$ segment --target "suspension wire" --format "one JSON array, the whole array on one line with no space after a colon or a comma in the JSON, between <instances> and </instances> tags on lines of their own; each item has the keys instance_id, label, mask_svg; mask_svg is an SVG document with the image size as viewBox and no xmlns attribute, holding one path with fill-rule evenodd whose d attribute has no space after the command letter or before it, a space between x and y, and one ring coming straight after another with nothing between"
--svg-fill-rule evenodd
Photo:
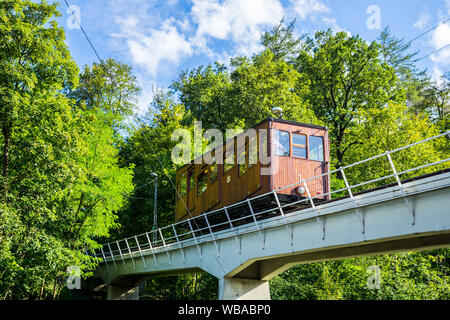
<instances>
[{"instance_id":1,"label":"suspension wire","mask_svg":"<svg viewBox=\"0 0 450 320\"><path fill-rule=\"evenodd\" d=\"M85 30L78 19L77 18L67 0L63 0L68 8L69 10L70 8L71 13L83 34L84 36L87 40L91 48L98 59L100 63L100 65L108 76L109 76L114 85L115 81L114 77L109 73L109 72L105 65L104 61L100 56L93 43L90 39ZM151 183L157 179L155 179L151 181L134 189L133 191L135 191ZM132 197L124 196L128 198L134 198ZM152 200L153 202L153 199L149 199L147 200Z\"/></svg>"},{"instance_id":2,"label":"suspension wire","mask_svg":"<svg viewBox=\"0 0 450 320\"><path fill-rule=\"evenodd\" d=\"M450 18L442 22L430 29L425 32L414 38L408 42L406 43L409 44L416 40L432 31L438 27L448 22L449 20L450 22Z\"/></svg>"},{"instance_id":3,"label":"suspension wire","mask_svg":"<svg viewBox=\"0 0 450 320\"><path fill-rule=\"evenodd\" d=\"M101 58L93 44L85 31L81 24L78 20L72 9L67 0L64 0L65 3L68 8L71 11L72 15L79 26L81 30L88 42L89 42L90 46L94 52L101 64L102 66L104 62Z\"/></svg>"},{"instance_id":4,"label":"suspension wire","mask_svg":"<svg viewBox=\"0 0 450 320\"><path fill-rule=\"evenodd\" d=\"M431 53L430 53L427 55L416 60L416 62L424 59L440 51L449 46L450 46L450 43L448 43L448 44L436 50Z\"/></svg>"}]
</instances>

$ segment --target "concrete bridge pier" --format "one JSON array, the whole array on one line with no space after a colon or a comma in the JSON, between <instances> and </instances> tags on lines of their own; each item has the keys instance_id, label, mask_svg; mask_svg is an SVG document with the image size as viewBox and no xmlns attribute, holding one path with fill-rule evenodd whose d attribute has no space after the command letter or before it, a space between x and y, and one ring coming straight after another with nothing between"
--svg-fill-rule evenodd
<instances>
[{"instance_id":1,"label":"concrete bridge pier","mask_svg":"<svg viewBox=\"0 0 450 320\"><path fill-rule=\"evenodd\" d=\"M219 279L219 300L270 300L269 282L265 281L249 279L233 278L229 278L226 277Z\"/></svg>"},{"instance_id":2,"label":"concrete bridge pier","mask_svg":"<svg viewBox=\"0 0 450 320\"><path fill-rule=\"evenodd\" d=\"M132 287L122 286L108 285L107 290L107 300L139 300L139 287Z\"/></svg>"}]
</instances>

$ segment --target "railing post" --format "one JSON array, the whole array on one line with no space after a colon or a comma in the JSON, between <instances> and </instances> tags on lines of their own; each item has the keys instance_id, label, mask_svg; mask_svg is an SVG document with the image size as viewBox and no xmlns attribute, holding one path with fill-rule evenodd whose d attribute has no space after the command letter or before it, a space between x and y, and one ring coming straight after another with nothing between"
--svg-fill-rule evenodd
<instances>
[{"instance_id":1,"label":"railing post","mask_svg":"<svg viewBox=\"0 0 450 320\"><path fill-rule=\"evenodd\" d=\"M393 162L389 151L387 151L386 154L390 164L392 171L393 171L398 184L406 205L412 217L412 225L415 225L415 214L414 210L407 197L407 193L404 189Z\"/></svg>"},{"instance_id":2,"label":"railing post","mask_svg":"<svg viewBox=\"0 0 450 320\"><path fill-rule=\"evenodd\" d=\"M142 259L143 260L144 268L146 268L146 264L145 259L143 255L142 251L139 244L137 236L135 235L134 237L139 251Z\"/></svg>"},{"instance_id":3,"label":"railing post","mask_svg":"<svg viewBox=\"0 0 450 320\"><path fill-rule=\"evenodd\" d=\"M130 247L128 243L127 238L124 239L126 244L131 258L134 268L134 269L136 268L133 256L132 257L132 253Z\"/></svg>"},{"instance_id":4,"label":"railing post","mask_svg":"<svg viewBox=\"0 0 450 320\"><path fill-rule=\"evenodd\" d=\"M350 197L352 201L353 206L359 219L362 224L362 232L364 235L365 231L365 223L364 218L360 213L355 199L354 198L353 193L349 184L343 168L341 166L340 170L346 186L346 188Z\"/></svg>"},{"instance_id":5,"label":"railing post","mask_svg":"<svg viewBox=\"0 0 450 320\"><path fill-rule=\"evenodd\" d=\"M316 215L316 219L320 226L322 230L322 238L324 241L325 237L325 226L323 222L320 218L319 215L319 211L316 207L310 193L309 189L305 180L303 180L303 183L309 199L311 205ZM300 176L300 180L302 181L301 174Z\"/></svg>"},{"instance_id":6,"label":"railing post","mask_svg":"<svg viewBox=\"0 0 450 320\"><path fill-rule=\"evenodd\" d=\"M230 217L228 211L227 207L226 206L223 208L225 213L231 229L234 230L235 234L235 237L234 237L239 248L239 254L241 254L241 246L240 242L238 238L238 233L236 229L235 229L233 225Z\"/></svg>"},{"instance_id":7,"label":"railing post","mask_svg":"<svg viewBox=\"0 0 450 320\"><path fill-rule=\"evenodd\" d=\"M124 261L123 255L118 241L116 241L116 244L118 248L120 256L122 260L125 270L127 269L126 266L125 262Z\"/></svg>"},{"instance_id":8,"label":"railing post","mask_svg":"<svg viewBox=\"0 0 450 320\"><path fill-rule=\"evenodd\" d=\"M149 246L154 258L155 266L159 266L158 265L155 252L154 253L154 249L151 243L151 242L148 232L146 232L146 237L148 241Z\"/></svg>"},{"instance_id":9,"label":"railing post","mask_svg":"<svg viewBox=\"0 0 450 320\"><path fill-rule=\"evenodd\" d=\"M217 257L220 257L220 254L219 249L217 244L216 239L211 228L211 226L207 217L207 214L204 214L205 219L209 230L215 246L217 253Z\"/></svg>"},{"instance_id":10,"label":"railing post","mask_svg":"<svg viewBox=\"0 0 450 320\"><path fill-rule=\"evenodd\" d=\"M188 217L187 221L189 225L190 229L194 239L194 241L198 250L200 256L200 260L202 260L202 253L198 243L197 239L195 235L195 232L193 230L192 225L189 218Z\"/></svg>"},{"instance_id":11,"label":"railing post","mask_svg":"<svg viewBox=\"0 0 450 320\"><path fill-rule=\"evenodd\" d=\"M287 230L290 235L291 248L292 246L293 248L293 225L289 231L288 221L287 217L284 214L284 212L280 202L278 196L276 192L276 190L274 190L273 193L277 204L281 214L285 221L285 223Z\"/></svg>"},{"instance_id":12,"label":"railing post","mask_svg":"<svg viewBox=\"0 0 450 320\"><path fill-rule=\"evenodd\" d=\"M111 248L110 243L107 244L107 245L111 254L112 259L114 263L116 271L117 271L117 266L115 261L114 254Z\"/></svg>"},{"instance_id":13,"label":"railing post","mask_svg":"<svg viewBox=\"0 0 450 320\"><path fill-rule=\"evenodd\" d=\"M103 246L99 249L101 249L101 251L104 261L106 264L108 271L109 271L108 261L107 263L106 258L103 250Z\"/></svg>"},{"instance_id":14,"label":"railing post","mask_svg":"<svg viewBox=\"0 0 450 320\"><path fill-rule=\"evenodd\" d=\"M173 264L172 263L170 254L167 249L165 240L162 233L161 228L158 228L159 233L162 241L163 242L163 246L165 250L169 260L169 265Z\"/></svg>"},{"instance_id":15,"label":"railing post","mask_svg":"<svg viewBox=\"0 0 450 320\"><path fill-rule=\"evenodd\" d=\"M185 261L185 257L184 252L181 246L181 244L178 237L174 224L172 224L172 226L176 239L178 245L182 255L183 259L183 261Z\"/></svg>"},{"instance_id":16,"label":"railing post","mask_svg":"<svg viewBox=\"0 0 450 320\"><path fill-rule=\"evenodd\" d=\"M254 213L253 207L252 207L250 199L247 199L247 202L250 209L251 214L253 218L259 234L261 236L262 240L262 249L265 250L265 237L257 221L256 217Z\"/></svg>"}]
</instances>

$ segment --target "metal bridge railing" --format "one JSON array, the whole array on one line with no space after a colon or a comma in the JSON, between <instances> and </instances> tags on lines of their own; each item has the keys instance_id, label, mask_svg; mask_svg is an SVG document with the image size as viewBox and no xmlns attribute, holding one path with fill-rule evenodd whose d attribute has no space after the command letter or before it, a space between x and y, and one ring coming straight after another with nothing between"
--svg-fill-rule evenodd
<instances>
[{"instance_id":1,"label":"metal bridge railing","mask_svg":"<svg viewBox=\"0 0 450 320\"><path fill-rule=\"evenodd\" d=\"M278 189L262 195L241 201L230 206L202 214L177 223L138 235L104 244L100 249L95 251L95 256L103 259L104 262L112 262L116 269L118 263L122 262L126 268L125 259L131 259L134 267L136 259L142 259L145 268L146 264L144 253L153 257L154 263L158 266L156 252L166 251L170 264L172 259L168 250L179 250L185 260L185 252L183 244L188 241L196 246L201 260L203 254L199 246L201 242L213 242L219 255L219 251L215 231L227 229L232 231L240 249L238 225L253 226L255 230L261 234L261 220L274 215L281 216L289 232L286 210L301 204L306 204L307 208L299 208L294 211L299 211L312 208L315 212L315 217L322 230L322 237L325 238L325 229L317 207L321 205L316 201L328 196L347 197L351 199L354 209L360 220L362 228L361 232L365 232L364 221L355 198L356 193L367 191L377 187L395 184L402 194L406 205L411 215L411 223L415 225L415 215L411 204L408 199L406 191L403 187L401 176L412 178L425 173L430 173L427 169L433 167L433 171L448 169L448 158L427 163L422 163L420 159L426 153L427 149L423 147L425 143L431 143L440 138L450 137L450 130L442 134L380 154L375 156L313 177L305 178L300 177L298 182ZM312 183L325 177L331 180L338 177L343 184L341 188L312 196L310 190ZM301 186L305 188L306 196L297 201L284 204L279 201L278 192L295 186ZM395 165L396 159L400 162L403 156L400 152L408 152L415 155L418 160L413 163L412 168L405 168L402 163ZM276 205L264 210L256 210L253 205L258 199L270 196ZM231 217L230 212L235 208L240 210L248 205L249 215ZM362 165L364 170L359 170L357 175L352 174L351 169ZM444 146L448 152L450 143L446 142ZM361 172L365 172L366 176L361 176ZM206 239L203 235L209 235Z\"/></svg>"}]
</instances>

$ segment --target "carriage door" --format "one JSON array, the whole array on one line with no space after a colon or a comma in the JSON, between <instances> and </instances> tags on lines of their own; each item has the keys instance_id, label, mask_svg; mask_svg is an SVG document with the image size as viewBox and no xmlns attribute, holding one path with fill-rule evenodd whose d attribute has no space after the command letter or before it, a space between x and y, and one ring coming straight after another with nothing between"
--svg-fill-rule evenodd
<instances>
[{"instance_id":1,"label":"carriage door","mask_svg":"<svg viewBox=\"0 0 450 320\"><path fill-rule=\"evenodd\" d=\"M236 193L237 181L237 174L235 168L236 159L235 148L235 138L226 144L225 149L223 153L223 176L221 180L221 202L223 198L223 205L228 205L232 203L237 197Z\"/></svg>"},{"instance_id":2,"label":"carriage door","mask_svg":"<svg viewBox=\"0 0 450 320\"><path fill-rule=\"evenodd\" d=\"M327 168L326 162L324 162L324 141L323 137L318 136L314 136L310 135L309 138L309 160L313 161L317 161L317 165L315 165L314 170L314 176L318 176L326 172ZM327 193L327 178L328 177L324 176L319 178L314 179L315 184L313 192L317 195L323 194Z\"/></svg>"},{"instance_id":3,"label":"carriage door","mask_svg":"<svg viewBox=\"0 0 450 320\"><path fill-rule=\"evenodd\" d=\"M260 167L258 159L258 140L257 136L255 136L250 138L248 146L248 174L249 178L248 183L248 189L249 194L256 192L260 187Z\"/></svg>"},{"instance_id":4,"label":"carriage door","mask_svg":"<svg viewBox=\"0 0 450 320\"><path fill-rule=\"evenodd\" d=\"M219 171L215 153L214 152L214 156L211 166L210 164L209 176L210 174L209 181L208 200L209 202L208 209L212 208L219 203L220 199L219 194L220 189L219 188Z\"/></svg>"}]
</instances>

